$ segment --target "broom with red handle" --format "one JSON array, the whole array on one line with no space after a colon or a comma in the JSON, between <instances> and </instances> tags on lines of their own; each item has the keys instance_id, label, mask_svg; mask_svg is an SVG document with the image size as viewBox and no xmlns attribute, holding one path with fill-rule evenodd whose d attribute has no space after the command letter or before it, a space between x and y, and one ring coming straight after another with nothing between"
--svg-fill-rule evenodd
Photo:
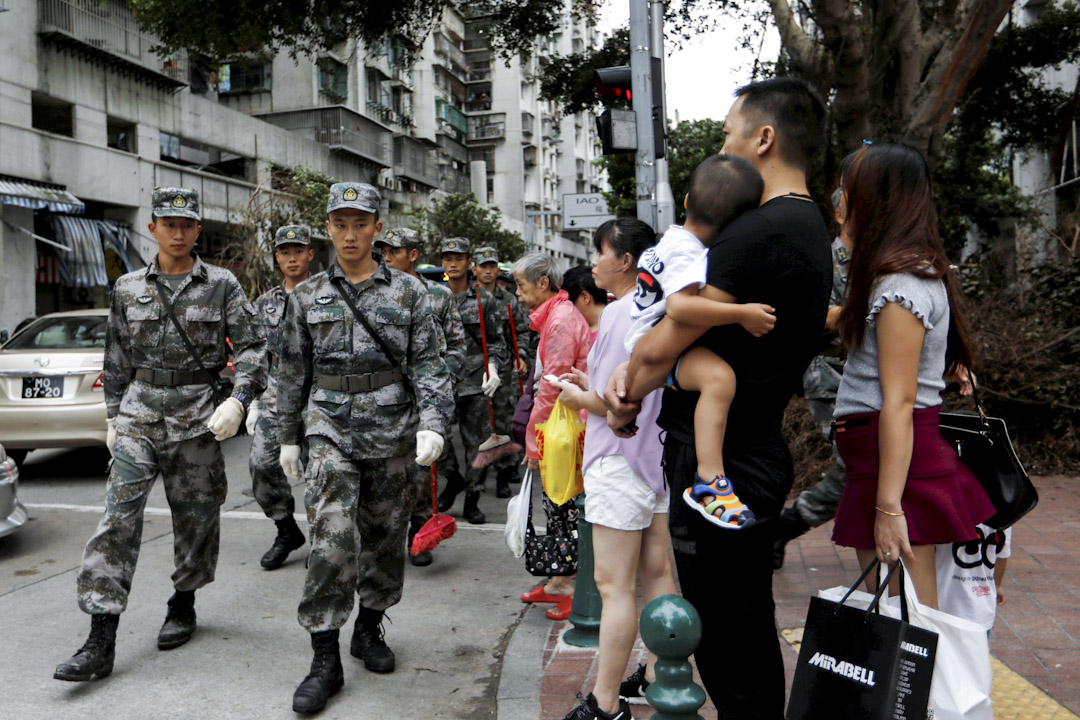
<instances>
[{"instance_id":1,"label":"broom with red handle","mask_svg":"<svg viewBox=\"0 0 1080 720\"><path fill-rule=\"evenodd\" d=\"M511 304L507 302L507 308L510 328L515 361L520 358L515 325L512 311ZM519 383L519 390L522 395L524 394L524 387L521 375L515 372Z\"/></svg>"},{"instance_id":2,"label":"broom with red handle","mask_svg":"<svg viewBox=\"0 0 1080 720\"><path fill-rule=\"evenodd\" d=\"M499 435L496 430L493 400L488 399L491 434L479 447L477 454L471 465L474 469L484 468L501 457L518 453L522 448L507 435ZM488 372L489 363L486 336L486 327L482 303L478 292L477 298L481 336L481 341L485 373Z\"/></svg>"},{"instance_id":3,"label":"broom with red handle","mask_svg":"<svg viewBox=\"0 0 1080 720\"><path fill-rule=\"evenodd\" d=\"M436 464L432 461L431 468L431 490L433 510L433 515L420 529L414 536L410 550L411 554L415 556L432 550L442 541L454 535L456 531L456 519L448 515L439 515L437 507L437 477Z\"/></svg>"}]
</instances>

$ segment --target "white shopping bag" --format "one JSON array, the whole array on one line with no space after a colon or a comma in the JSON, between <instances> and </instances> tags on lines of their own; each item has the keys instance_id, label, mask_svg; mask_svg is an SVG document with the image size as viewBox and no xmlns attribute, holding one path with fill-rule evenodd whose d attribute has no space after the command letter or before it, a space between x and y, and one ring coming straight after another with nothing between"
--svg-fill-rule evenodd
<instances>
[{"instance_id":1,"label":"white shopping bag","mask_svg":"<svg viewBox=\"0 0 1080 720\"><path fill-rule=\"evenodd\" d=\"M924 606L920 602L907 572L902 575L907 597L910 623L939 634L930 694L928 717L934 720L993 720L991 701L992 675L987 635L985 629L973 622ZM900 618L899 597L893 597L880 604L882 615ZM856 607L868 607L873 595L855 591L845 604ZM819 597L838 602L848 590L845 586L819 591Z\"/></svg>"},{"instance_id":2,"label":"white shopping bag","mask_svg":"<svg viewBox=\"0 0 1080 720\"><path fill-rule=\"evenodd\" d=\"M531 500L533 470L527 469L518 494L509 500L507 506L507 520L504 529L504 540L516 558L520 558L524 555L526 530L528 525L529 508Z\"/></svg>"}]
</instances>

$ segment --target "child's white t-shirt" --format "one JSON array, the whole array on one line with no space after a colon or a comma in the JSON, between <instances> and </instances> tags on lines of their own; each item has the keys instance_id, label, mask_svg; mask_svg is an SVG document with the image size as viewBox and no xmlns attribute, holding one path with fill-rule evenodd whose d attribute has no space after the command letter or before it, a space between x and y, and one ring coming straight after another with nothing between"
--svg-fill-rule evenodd
<instances>
[{"instance_id":1,"label":"child's white t-shirt","mask_svg":"<svg viewBox=\"0 0 1080 720\"><path fill-rule=\"evenodd\" d=\"M997 610L997 592L994 576L994 569L998 560L1010 558L1011 552L1011 528L1002 531L981 524L977 525L978 539L965 543L937 544L935 552L937 569L938 607L943 612L973 621L988 630L993 626Z\"/></svg>"},{"instance_id":2,"label":"child's white t-shirt","mask_svg":"<svg viewBox=\"0 0 1080 720\"><path fill-rule=\"evenodd\" d=\"M646 250L639 256L637 285L631 310L631 326L625 341L626 352L631 355L638 340L666 314L666 297L690 286L701 289L706 283L707 261L707 250L698 238L681 226L673 225L664 234L657 245Z\"/></svg>"}]
</instances>

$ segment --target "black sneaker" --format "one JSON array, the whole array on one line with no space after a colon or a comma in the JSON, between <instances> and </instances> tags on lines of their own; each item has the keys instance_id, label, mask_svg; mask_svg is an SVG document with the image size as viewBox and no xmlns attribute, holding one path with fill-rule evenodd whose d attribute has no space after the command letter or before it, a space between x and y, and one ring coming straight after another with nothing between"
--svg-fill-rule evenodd
<instances>
[{"instance_id":1,"label":"black sneaker","mask_svg":"<svg viewBox=\"0 0 1080 720\"><path fill-rule=\"evenodd\" d=\"M620 697L617 710L613 713L606 713L599 709L593 693L589 693L587 698L582 696L580 692L576 695L578 703L564 718L564 720L632 720L629 705L624 697Z\"/></svg>"},{"instance_id":2,"label":"black sneaker","mask_svg":"<svg viewBox=\"0 0 1080 720\"><path fill-rule=\"evenodd\" d=\"M645 676L646 670L646 664L640 664L635 672L626 678L620 685L619 695L634 704L646 704L645 693L650 684Z\"/></svg>"}]
</instances>

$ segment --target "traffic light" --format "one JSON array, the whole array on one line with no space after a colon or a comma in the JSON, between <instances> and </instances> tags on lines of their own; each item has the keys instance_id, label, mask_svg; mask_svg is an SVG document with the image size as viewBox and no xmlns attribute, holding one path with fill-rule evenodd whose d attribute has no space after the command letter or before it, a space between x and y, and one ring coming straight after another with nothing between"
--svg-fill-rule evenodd
<instances>
[{"instance_id":1,"label":"traffic light","mask_svg":"<svg viewBox=\"0 0 1080 720\"><path fill-rule=\"evenodd\" d=\"M596 120L604 155L636 151L636 116L630 111L608 108ZM595 69L594 75L596 91L601 98L616 98L631 102L631 87L632 81L630 65ZM662 115L663 99L663 88L661 62L659 58L651 58L653 131L655 147L655 158L665 157L665 138L666 124Z\"/></svg>"}]
</instances>

